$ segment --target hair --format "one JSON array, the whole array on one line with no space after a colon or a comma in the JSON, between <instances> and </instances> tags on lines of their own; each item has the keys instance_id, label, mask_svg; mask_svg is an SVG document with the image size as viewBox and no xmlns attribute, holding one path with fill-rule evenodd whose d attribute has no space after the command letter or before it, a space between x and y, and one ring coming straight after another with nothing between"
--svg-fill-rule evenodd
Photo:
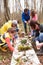
<instances>
[{"instance_id":1,"label":"hair","mask_svg":"<svg viewBox=\"0 0 43 65\"><path fill-rule=\"evenodd\" d=\"M18 19L17 23L19 24L20 23Z\"/></svg>"},{"instance_id":2,"label":"hair","mask_svg":"<svg viewBox=\"0 0 43 65\"><path fill-rule=\"evenodd\" d=\"M36 13L33 9L31 12L31 16L34 17Z\"/></svg>"},{"instance_id":3,"label":"hair","mask_svg":"<svg viewBox=\"0 0 43 65\"><path fill-rule=\"evenodd\" d=\"M17 28L17 24L12 23L11 26L14 27L13 25L15 25Z\"/></svg>"},{"instance_id":4,"label":"hair","mask_svg":"<svg viewBox=\"0 0 43 65\"><path fill-rule=\"evenodd\" d=\"M9 28L7 31L8 32L13 33L15 33L13 32L17 30L13 28Z\"/></svg>"},{"instance_id":5,"label":"hair","mask_svg":"<svg viewBox=\"0 0 43 65\"><path fill-rule=\"evenodd\" d=\"M28 12L29 9L25 8L24 11L24 12Z\"/></svg>"},{"instance_id":6,"label":"hair","mask_svg":"<svg viewBox=\"0 0 43 65\"><path fill-rule=\"evenodd\" d=\"M32 19L30 22L30 26L34 28L35 30L36 24L39 26L41 25L36 21L34 22Z\"/></svg>"}]
</instances>

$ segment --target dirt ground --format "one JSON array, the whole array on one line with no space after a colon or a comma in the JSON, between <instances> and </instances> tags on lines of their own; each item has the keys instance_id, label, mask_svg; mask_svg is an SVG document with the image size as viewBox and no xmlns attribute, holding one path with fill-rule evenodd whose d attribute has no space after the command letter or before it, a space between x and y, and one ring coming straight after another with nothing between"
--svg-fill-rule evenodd
<instances>
[{"instance_id":1,"label":"dirt ground","mask_svg":"<svg viewBox=\"0 0 43 65\"><path fill-rule=\"evenodd\" d=\"M2 52L0 49L0 65L10 65L12 56L12 52L9 51L9 50L6 52ZM43 65L43 56L38 56L39 59L42 64Z\"/></svg>"},{"instance_id":2,"label":"dirt ground","mask_svg":"<svg viewBox=\"0 0 43 65\"><path fill-rule=\"evenodd\" d=\"M39 59L42 64L43 65L43 56L38 56Z\"/></svg>"},{"instance_id":3,"label":"dirt ground","mask_svg":"<svg viewBox=\"0 0 43 65\"><path fill-rule=\"evenodd\" d=\"M12 52L11 52L8 50L9 51L5 52L0 51L0 65L10 65L12 56Z\"/></svg>"}]
</instances>

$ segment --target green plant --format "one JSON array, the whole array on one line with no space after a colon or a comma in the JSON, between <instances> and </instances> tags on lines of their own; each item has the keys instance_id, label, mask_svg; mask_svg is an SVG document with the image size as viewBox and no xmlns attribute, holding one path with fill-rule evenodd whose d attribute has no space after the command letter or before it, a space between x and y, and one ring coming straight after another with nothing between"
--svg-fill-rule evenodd
<instances>
[{"instance_id":1,"label":"green plant","mask_svg":"<svg viewBox=\"0 0 43 65\"><path fill-rule=\"evenodd\" d=\"M28 41L25 39L20 41L22 42L20 43L24 44Z\"/></svg>"}]
</instances>

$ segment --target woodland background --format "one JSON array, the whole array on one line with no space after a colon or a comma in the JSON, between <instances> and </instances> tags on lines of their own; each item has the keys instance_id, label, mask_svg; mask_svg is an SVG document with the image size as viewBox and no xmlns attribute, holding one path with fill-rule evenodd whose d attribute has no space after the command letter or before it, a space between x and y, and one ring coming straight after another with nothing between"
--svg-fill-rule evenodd
<instances>
[{"instance_id":1,"label":"woodland background","mask_svg":"<svg viewBox=\"0 0 43 65\"><path fill-rule=\"evenodd\" d=\"M0 27L1 27L3 23L11 19L11 20L16 19L20 21L21 23L21 14L24 9L25 7L26 9L26 7L30 9L30 10L35 9L37 12L39 20L39 22L43 22L43 0L0 0Z\"/></svg>"}]
</instances>

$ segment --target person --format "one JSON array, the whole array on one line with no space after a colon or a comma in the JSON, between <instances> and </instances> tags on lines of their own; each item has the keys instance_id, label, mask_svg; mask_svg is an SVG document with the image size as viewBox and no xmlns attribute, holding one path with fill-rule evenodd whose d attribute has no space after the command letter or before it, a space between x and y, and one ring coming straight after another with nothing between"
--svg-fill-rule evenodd
<instances>
[{"instance_id":1,"label":"person","mask_svg":"<svg viewBox=\"0 0 43 65\"><path fill-rule=\"evenodd\" d=\"M36 11L34 10L32 10L31 13L31 20L36 21L38 21L38 16Z\"/></svg>"},{"instance_id":2,"label":"person","mask_svg":"<svg viewBox=\"0 0 43 65\"><path fill-rule=\"evenodd\" d=\"M43 51L43 33L40 33L40 35L36 37L35 38L36 45L37 49L39 49L42 53Z\"/></svg>"},{"instance_id":3,"label":"person","mask_svg":"<svg viewBox=\"0 0 43 65\"><path fill-rule=\"evenodd\" d=\"M38 36L40 32L43 32L43 24L39 24L36 20L35 23L32 19L30 22L30 26L33 31L34 33L35 31L35 36Z\"/></svg>"},{"instance_id":4,"label":"person","mask_svg":"<svg viewBox=\"0 0 43 65\"><path fill-rule=\"evenodd\" d=\"M13 43L16 43L14 42L15 38L14 36L16 35L16 29L12 28L9 28L5 34L1 35L0 40L0 48L2 51L6 51L7 46L8 47L10 51L14 51L15 50L13 46L12 47ZM4 44L3 45L3 43L4 43Z\"/></svg>"},{"instance_id":5,"label":"person","mask_svg":"<svg viewBox=\"0 0 43 65\"><path fill-rule=\"evenodd\" d=\"M30 10L26 8L25 8L23 13L22 14L22 20L24 25L25 33L27 33L27 22L29 25L30 21Z\"/></svg>"},{"instance_id":6,"label":"person","mask_svg":"<svg viewBox=\"0 0 43 65\"><path fill-rule=\"evenodd\" d=\"M17 25L17 23L18 25L17 20L10 20L4 24L0 29L0 34L5 34L3 33L7 32L8 28L9 28L13 27L17 29L17 32L19 30Z\"/></svg>"},{"instance_id":7,"label":"person","mask_svg":"<svg viewBox=\"0 0 43 65\"><path fill-rule=\"evenodd\" d=\"M37 48L39 47L43 49L43 25L40 24L36 22L32 21L31 20L30 25L33 31L34 40L35 40ZM42 44L39 44L40 43Z\"/></svg>"}]
</instances>

